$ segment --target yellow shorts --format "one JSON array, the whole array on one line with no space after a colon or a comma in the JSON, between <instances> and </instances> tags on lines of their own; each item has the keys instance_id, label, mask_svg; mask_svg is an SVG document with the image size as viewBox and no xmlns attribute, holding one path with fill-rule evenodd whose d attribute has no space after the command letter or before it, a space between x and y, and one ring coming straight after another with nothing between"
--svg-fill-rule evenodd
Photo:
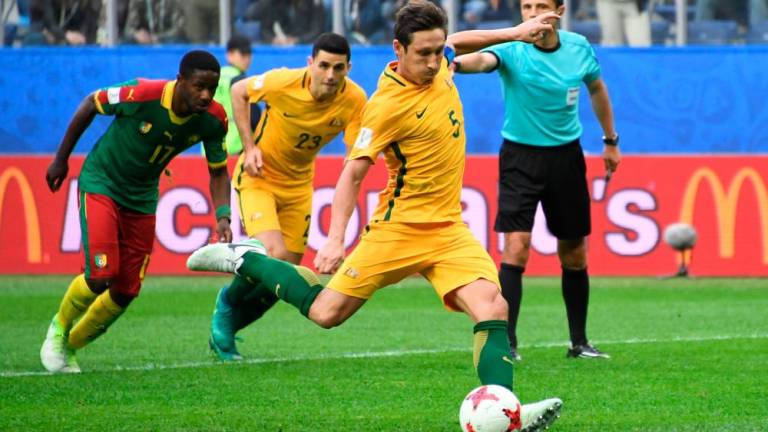
<instances>
[{"instance_id":1,"label":"yellow shorts","mask_svg":"<svg viewBox=\"0 0 768 432\"><path fill-rule=\"evenodd\" d=\"M278 230L282 233L287 249L292 253L303 254L307 244L311 216L313 189L311 184L306 187L297 187L283 188L274 185L261 178L256 178L236 188L238 195L239 207L241 218L246 233L250 238L264 231Z\"/></svg>"},{"instance_id":2,"label":"yellow shorts","mask_svg":"<svg viewBox=\"0 0 768 432\"><path fill-rule=\"evenodd\" d=\"M446 295L455 289L480 279L487 279L500 287L496 265L466 225L462 223L434 224L409 224L386 222L379 222L368 225L358 245L346 259L338 271L328 283L328 288L353 297L369 299L378 288L396 283L406 277L418 273L428 279L448 310L457 310L455 305L446 303Z\"/></svg>"}]
</instances>

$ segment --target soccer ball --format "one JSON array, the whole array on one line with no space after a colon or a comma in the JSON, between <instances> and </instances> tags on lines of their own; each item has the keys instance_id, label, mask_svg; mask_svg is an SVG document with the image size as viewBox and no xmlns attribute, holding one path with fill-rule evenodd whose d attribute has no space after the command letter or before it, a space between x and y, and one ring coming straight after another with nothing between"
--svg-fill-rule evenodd
<instances>
[{"instance_id":1,"label":"soccer ball","mask_svg":"<svg viewBox=\"0 0 768 432\"><path fill-rule=\"evenodd\" d=\"M501 432L518 431L522 428L521 415L521 406L517 397L507 388L497 385L484 385L472 390L463 401L460 408L460 425L463 432Z\"/></svg>"},{"instance_id":2,"label":"soccer ball","mask_svg":"<svg viewBox=\"0 0 768 432\"><path fill-rule=\"evenodd\" d=\"M697 233L693 226L686 223L675 223L667 226L664 231L664 239L666 243L674 249L679 250L686 250L692 248L695 244L697 240Z\"/></svg>"}]
</instances>

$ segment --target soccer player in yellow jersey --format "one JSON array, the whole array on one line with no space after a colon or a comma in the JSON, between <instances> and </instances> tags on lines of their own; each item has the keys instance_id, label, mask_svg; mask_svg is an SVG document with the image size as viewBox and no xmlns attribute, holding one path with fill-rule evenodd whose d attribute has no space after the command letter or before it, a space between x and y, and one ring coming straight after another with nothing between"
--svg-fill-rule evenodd
<instances>
[{"instance_id":1,"label":"soccer player in yellow jersey","mask_svg":"<svg viewBox=\"0 0 768 432\"><path fill-rule=\"evenodd\" d=\"M316 39L307 67L296 69L276 69L239 81L232 86L233 116L245 147L233 174L233 186L238 194L241 218L247 235L263 242L270 256L295 264L300 263L306 246L312 205L314 161L321 148L343 131L346 144L351 146L360 129L360 116L367 97L362 88L346 76L350 69L350 47L344 36L326 32ZM223 360L237 360L241 358L235 343L235 333L263 315L278 299L271 291L236 277L231 284L220 291L211 324L210 348ZM263 101L266 107L253 134L250 125L250 105ZM258 161L253 176L246 172L244 164L254 160Z\"/></svg>"},{"instance_id":2,"label":"soccer player in yellow jersey","mask_svg":"<svg viewBox=\"0 0 768 432\"><path fill-rule=\"evenodd\" d=\"M375 291L418 272L430 281L447 309L465 312L474 322L474 363L481 383L513 387L513 368L507 336L507 304L501 295L495 264L461 219L461 194L465 157L464 112L450 71L451 37L446 41L446 17L443 11L430 2L409 2L397 14L393 46L398 59L385 67L375 92L364 108L360 131L338 181L333 202L329 240L318 253L314 264L321 273L336 272L325 288L310 270L268 257L260 244L252 241L232 245L218 244L205 246L191 255L186 265L193 270L233 272L251 281L260 282L283 300L297 307L303 315L324 328L337 327L358 310ZM354 251L344 261L344 232L355 205L361 182L381 152L390 174L387 186L380 196L380 202ZM535 41L545 31L552 31L557 15L549 12L509 30L475 31L462 37L455 51L464 53L509 40ZM524 406L522 412L522 431L544 430L557 416L563 401L554 398ZM256 171L258 160L246 160L244 168Z\"/></svg>"}]
</instances>

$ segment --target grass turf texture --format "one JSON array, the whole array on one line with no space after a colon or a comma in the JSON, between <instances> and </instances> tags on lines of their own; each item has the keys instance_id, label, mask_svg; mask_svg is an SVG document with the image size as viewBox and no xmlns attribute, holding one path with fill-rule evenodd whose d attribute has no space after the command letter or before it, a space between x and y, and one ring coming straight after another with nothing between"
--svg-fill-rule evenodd
<instances>
[{"instance_id":1,"label":"grass turf texture","mask_svg":"<svg viewBox=\"0 0 768 432\"><path fill-rule=\"evenodd\" d=\"M0 280L0 430L305 431L458 431L458 408L464 395L478 384L471 362L471 322L463 315L444 312L429 285L417 278L383 290L342 327L329 331L317 328L288 306L280 304L242 334L241 351L249 359L243 364L216 363L207 352L208 325L217 289L228 279L199 277L173 278L149 277L140 297L105 336L79 353L79 362L85 373L79 376L44 376L38 353L47 327L70 277L7 277ZM768 378L768 281L759 279L712 279L674 280L593 278L589 334L594 343L614 357L609 361L565 360L567 327L558 279L526 278L519 332L523 362L516 365L514 391L525 402L558 395L565 401L562 418L553 426L553 431L767 431L768 421L765 400Z\"/></svg>"}]
</instances>

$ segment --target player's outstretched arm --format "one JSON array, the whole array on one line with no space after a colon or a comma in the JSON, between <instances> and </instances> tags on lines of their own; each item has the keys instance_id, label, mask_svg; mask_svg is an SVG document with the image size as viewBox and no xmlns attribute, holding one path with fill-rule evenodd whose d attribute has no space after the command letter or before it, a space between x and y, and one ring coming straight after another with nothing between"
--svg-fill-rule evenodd
<instances>
[{"instance_id":1,"label":"player's outstretched arm","mask_svg":"<svg viewBox=\"0 0 768 432\"><path fill-rule=\"evenodd\" d=\"M496 44L513 41L522 41L532 43L542 38L546 32L555 31L554 23L561 18L556 12L548 12L524 22L514 27L492 30L471 30L459 32L449 35L447 42L454 46L457 55L474 52Z\"/></svg>"},{"instance_id":2,"label":"player's outstretched arm","mask_svg":"<svg viewBox=\"0 0 768 432\"><path fill-rule=\"evenodd\" d=\"M327 274L334 273L342 263L344 256L344 237L348 222L354 210L361 185L372 163L370 159L364 157L359 159L347 160L337 183L332 204L332 209L328 239L318 252L313 263L319 272Z\"/></svg>"},{"instance_id":3,"label":"player's outstretched arm","mask_svg":"<svg viewBox=\"0 0 768 432\"><path fill-rule=\"evenodd\" d=\"M244 157L243 167L250 176L260 176L263 165L261 150L254 142L253 135L251 129L251 114L249 97L247 87L250 80L244 79L233 84L231 88L231 99L233 116L240 136L243 147Z\"/></svg>"},{"instance_id":4,"label":"player's outstretched arm","mask_svg":"<svg viewBox=\"0 0 768 432\"><path fill-rule=\"evenodd\" d=\"M218 239L222 242L232 242L232 233L230 225L231 221L230 198L231 193L230 186L230 181L226 165L219 168L209 168L210 180L209 184L211 197L215 210L216 208L217 229Z\"/></svg>"},{"instance_id":5,"label":"player's outstretched arm","mask_svg":"<svg viewBox=\"0 0 768 432\"><path fill-rule=\"evenodd\" d=\"M614 138L617 136L615 128L613 111L607 87L602 79L598 78L588 84L587 85L590 95L591 103L593 111L603 130L605 137ZM603 156L605 167L607 172L612 172L616 170L621 160L621 154L617 145L604 145Z\"/></svg>"},{"instance_id":6,"label":"player's outstretched arm","mask_svg":"<svg viewBox=\"0 0 768 432\"><path fill-rule=\"evenodd\" d=\"M94 99L94 94L90 94L81 101L72 118L63 137L56 154L55 158L48 168L46 174L46 180L50 190L54 192L58 190L66 178L68 173L68 160L77 142L93 120L98 111Z\"/></svg>"}]
</instances>

